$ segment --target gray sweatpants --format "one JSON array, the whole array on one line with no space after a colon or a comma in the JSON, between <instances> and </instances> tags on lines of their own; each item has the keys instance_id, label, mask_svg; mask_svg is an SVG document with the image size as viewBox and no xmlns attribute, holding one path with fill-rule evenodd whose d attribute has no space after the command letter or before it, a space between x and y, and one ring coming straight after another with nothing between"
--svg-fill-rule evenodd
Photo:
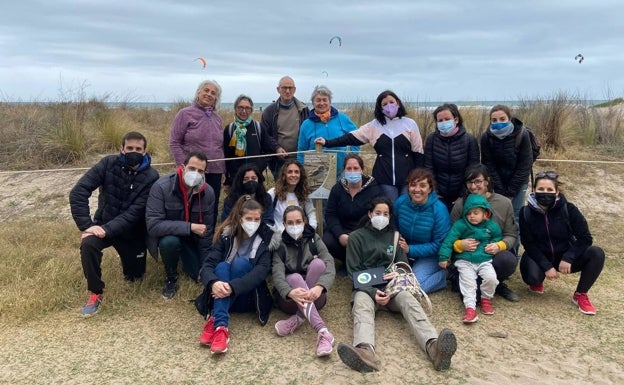
<instances>
[{"instance_id":1,"label":"gray sweatpants","mask_svg":"<svg viewBox=\"0 0 624 385\"><path fill-rule=\"evenodd\" d=\"M482 298L492 299L498 284L496 273L492 265L491 261L480 263L472 263L468 261L459 259L455 261L455 265L459 273L459 285L465 307L476 309L476 302L477 280L478 276L482 278L482 282L480 286L481 294Z\"/></svg>"},{"instance_id":2,"label":"gray sweatpants","mask_svg":"<svg viewBox=\"0 0 624 385\"><path fill-rule=\"evenodd\" d=\"M437 337L437 332L428 319L420 304L413 295L405 291L399 293L389 301L385 308L393 312L400 312L407 323L419 346L426 352L426 342ZM354 336L353 345L356 346L361 343L367 343L375 346L375 314L376 310L383 307L375 303L373 299L366 293L359 291L355 293L352 311L354 319Z\"/></svg>"}]
</instances>

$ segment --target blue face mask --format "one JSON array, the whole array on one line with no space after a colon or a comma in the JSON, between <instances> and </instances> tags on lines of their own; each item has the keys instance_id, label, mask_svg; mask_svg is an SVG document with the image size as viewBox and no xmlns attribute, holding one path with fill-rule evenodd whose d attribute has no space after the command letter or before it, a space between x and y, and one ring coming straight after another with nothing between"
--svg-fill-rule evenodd
<instances>
[{"instance_id":1,"label":"blue face mask","mask_svg":"<svg viewBox=\"0 0 624 385\"><path fill-rule=\"evenodd\" d=\"M436 124L438 129L442 135L448 134L452 132L455 128L456 127L455 120L445 120L447 121L437 122Z\"/></svg>"},{"instance_id":2,"label":"blue face mask","mask_svg":"<svg viewBox=\"0 0 624 385\"><path fill-rule=\"evenodd\" d=\"M508 127L511 123L511 121L509 121L505 122L491 123L490 128L494 131L503 129Z\"/></svg>"},{"instance_id":3,"label":"blue face mask","mask_svg":"<svg viewBox=\"0 0 624 385\"><path fill-rule=\"evenodd\" d=\"M355 184L361 181L362 177L362 173L360 172L345 172L344 175L347 182L351 184Z\"/></svg>"}]
</instances>

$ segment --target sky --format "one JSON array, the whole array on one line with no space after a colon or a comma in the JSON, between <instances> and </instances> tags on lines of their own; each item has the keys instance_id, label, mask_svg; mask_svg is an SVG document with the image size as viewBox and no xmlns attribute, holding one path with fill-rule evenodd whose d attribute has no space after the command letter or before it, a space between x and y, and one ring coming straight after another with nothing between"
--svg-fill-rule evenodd
<instances>
[{"instance_id":1,"label":"sky","mask_svg":"<svg viewBox=\"0 0 624 385\"><path fill-rule=\"evenodd\" d=\"M375 1L364 0L264 1L67 0L41 1L4 1L0 7L0 101L67 101L90 97L123 102L174 102L192 99L201 80L214 79L222 86L222 103L231 103L240 94L247 94L256 102L269 102L277 98L276 85L284 74L295 78L298 98L308 103L314 86L321 83L332 89L334 102L373 101L382 90L392 89L406 102L481 101L547 98L561 92L585 99L607 99L624 95L624 0L577 1L501 0L409 0ZM334 36L341 36L342 46L329 40ZM581 64L573 58L580 52L585 57ZM197 58L204 57L207 63L205 69Z\"/></svg>"}]
</instances>

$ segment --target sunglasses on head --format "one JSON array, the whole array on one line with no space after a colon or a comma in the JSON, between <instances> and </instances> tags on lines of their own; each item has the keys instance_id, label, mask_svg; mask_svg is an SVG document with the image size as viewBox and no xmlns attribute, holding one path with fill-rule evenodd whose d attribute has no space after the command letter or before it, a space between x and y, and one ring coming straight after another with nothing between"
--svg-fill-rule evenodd
<instances>
[{"instance_id":1,"label":"sunglasses on head","mask_svg":"<svg viewBox=\"0 0 624 385\"><path fill-rule=\"evenodd\" d=\"M558 178L558 174L556 172L552 171L548 171L546 172L542 172L538 173L535 175L535 179L546 178L555 180Z\"/></svg>"}]
</instances>

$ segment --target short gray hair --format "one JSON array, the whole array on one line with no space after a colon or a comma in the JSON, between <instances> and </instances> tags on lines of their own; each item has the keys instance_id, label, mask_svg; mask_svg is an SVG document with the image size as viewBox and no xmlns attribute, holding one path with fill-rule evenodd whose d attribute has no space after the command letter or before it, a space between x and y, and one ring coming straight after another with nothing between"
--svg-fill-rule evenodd
<instances>
[{"instance_id":1,"label":"short gray hair","mask_svg":"<svg viewBox=\"0 0 624 385\"><path fill-rule=\"evenodd\" d=\"M330 102L331 102L332 98L332 93L327 86L323 85L316 85L311 95L311 101L313 102L316 96L320 94L328 97Z\"/></svg>"},{"instance_id":2,"label":"short gray hair","mask_svg":"<svg viewBox=\"0 0 624 385\"><path fill-rule=\"evenodd\" d=\"M247 100L250 104L253 109L254 104L251 98L252 97L250 97L246 95L242 94L238 96L235 101L234 104L233 108L235 109L242 100Z\"/></svg>"},{"instance_id":3,"label":"short gray hair","mask_svg":"<svg viewBox=\"0 0 624 385\"><path fill-rule=\"evenodd\" d=\"M198 97L199 93L205 86L209 84L214 86L217 90L216 100L215 103L214 110L218 110L220 107L221 96L222 90L219 84L214 80L206 80L201 82L197 88L194 99L194 101L198 101Z\"/></svg>"}]
</instances>

